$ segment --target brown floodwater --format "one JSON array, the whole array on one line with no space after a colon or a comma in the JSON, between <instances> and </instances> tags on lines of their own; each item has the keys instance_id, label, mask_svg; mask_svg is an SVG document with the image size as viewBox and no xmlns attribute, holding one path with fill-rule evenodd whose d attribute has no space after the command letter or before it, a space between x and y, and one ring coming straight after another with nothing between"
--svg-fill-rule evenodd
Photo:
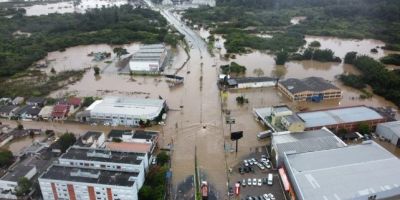
<instances>
[{"instance_id":1,"label":"brown floodwater","mask_svg":"<svg viewBox=\"0 0 400 200\"><path fill-rule=\"evenodd\" d=\"M24 149L31 145L32 143L36 141L39 142L46 138L45 136L41 135L37 135L33 138L29 137L31 136L26 136L22 138L12 140L10 143L5 146L5 147L13 153L13 155L17 155L21 153Z\"/></svg>"},{"instance_id":2,"label":"brown floodwater","mask_svg":"<svg viewBox=\"0 0 400 200\"><path fill-rule=\"evenodd\" d=\"M128 3L128 1L126 0L82 0L80 4L75 6L74 6L72 1L67 1L54 3L42 4L24 7L22 7L26 9L26 15L29 16L46 15L52 13L61 13L59 14L67 13L71 13L75 12L79 13L83 13L88 9L105 7L120 6Z\"/></svg>"},{"instance_id":3,"label":"brown floodwater","mask_svg":"<svg viewBox=\"0 0 400 200\"><path fill-rule=\"evenodd\" d=\"M239 162L257 147L264 145L269 141L257 141L255 134L264 129L254 119L252 112L253 107L263 107L281 104L287 104L294 108L304 108L315 109L340 106L364 104L374 106L394 106L393 104L378 96L365 100L358 99L360 92L351 88L346 87L336 80L335 76L344 73L358 73L352 66L338 63L324 63L313 61L291 61L286 64L287 72L284 78L303 78L311 76L320 76L333 82L343 90L344 99L337 101L318 103L294 103L290 101L273 87L260 89L230 91L226 103L221 102L217 85L218 69L219 65L234 61L247 67L246 76L255 76L254 69L261 68L266 76L270 75L275 66L273 56L256 50L250 54L236 55L236 59L225 60L221 58L226 51L223 47L224 39L220 36L216 36L222 46L221 50L216 50L216 57L211 57L208 53L202 38L207 38L206 30L199 30L198 35L190 33L191 29L178 25L183 29L188 32L186 37L193 46L190 50L191 59L177 74L185 78L184 85L170 88L163 77L157 76L137 76L119 75L108 68L116 66L99 65L101 69L108 67L100 76L95 77L92 71L88 71L80 81L63 89L53 92L50 96L56 97L71 94L82 96L97 96L101 97L111 95L158 98L160 96L166 100L170 108L165 126L157 126L151 128L161 131L160 145L173 144L172 153L173 190L177 192L177 186L188 177L195 173L195 158L203 177L216 189L217 199L225 199L228 177L227 169ZM56 70L63 70L66 66L78 69L94 63L86 55L92 51L113 50L109 45L90 45L69 48L62 52L51 52L46 59L51 60ZM68 131L80 134L88 130L101 130L107 132L112 127L94 126L83 124L68 124L37 122L23 122L24 126L32 128L52 129L62 132ZM244 130L244 136L239 142L239 154L225 152L224 146L233 148L234 144L229 138L229 126L225 124L225 115L221 113L221 108L231 109L231 116L236 119L236 124L232 125L232 131ZM170 65L166 66L166 73L175 73L186 60L187 56L181 47L173 51L174 55ZM235 98L242 95L249 99L249 103L242 106L237 105ZM348 50L337 48L333 51L343 51ZM347 40L343 40L343 44L347 44ZM356 51L357 43L353 43Z\"/></svg>"},{"instance_id":4,"label":"brown floodwater","mask_svg":"<svg viewBox=\"0 0 400 200\"><path fill-rule=\"evenodd\" d=\"M388 51L381 48L381 47L385 46L385 43L381 41L372 39L364 39L360 40L352 39L343 39L334 37L314 36L306 36L305 39L307 42L306 47L313 41L318 41L321 45L320 49L330 49L334 52L337 57L343 58L347 52L354 51L361 55L367 55L376 59L380 58L390 53L396 53L393 51ZM379 51L376 53L371 53L371 49L375 48Z\"/></svg>"}]
</instances>

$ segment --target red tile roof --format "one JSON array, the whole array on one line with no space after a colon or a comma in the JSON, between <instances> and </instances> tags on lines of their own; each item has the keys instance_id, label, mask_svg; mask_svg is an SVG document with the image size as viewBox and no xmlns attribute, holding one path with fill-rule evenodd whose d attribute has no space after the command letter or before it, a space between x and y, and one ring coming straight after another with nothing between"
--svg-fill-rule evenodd
<instances>
[{"instance_id":1,"label":"red tile roof","mask_svg":"<svg viewBox=\"0 0 400 200\"><path fill-rule=\"evenodd\" d=\"M66 117L69 111L70 106L65 104L58 104L54 106L53 111L51 115L53 117L57 117L59 118Z\"/></svg>"},{"instance_id":2,"label":"red tile roof","mask_svg":"<svg viewBox=\"0 0 400 200\"><path fill-rule=\"evenodd\" d=\"M68 99L67 103L74 106L77 106L81 105L82 99L80 99L82 98L72 97Z\"/></svg>"}]
</instances>

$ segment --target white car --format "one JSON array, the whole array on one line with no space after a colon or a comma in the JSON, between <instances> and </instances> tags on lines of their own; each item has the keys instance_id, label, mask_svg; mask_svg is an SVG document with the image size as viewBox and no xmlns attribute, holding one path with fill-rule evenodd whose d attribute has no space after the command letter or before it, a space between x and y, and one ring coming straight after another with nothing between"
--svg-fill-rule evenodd
<instances>
[{"instance_id":1,"label":"white car","mask_svg":"<svg viewBox=\"0 0 400 200\"><path fill-rule=\"evenodd\" d=\"M260 179L258 179L258 186L262 186L262 180Z\"/></svg>"},{"instance_id":2,"label":"white car","mask_svg":"<svg viewBox=\"0 0 400 200\"><path fill-rule=\"evenodd\" d=\"M246 160L243 161L244 165L244 166L248 167L249 165L248 161Z\"/></svg>"},{"instance_id":3,"label":"white car","mask_svg":"<svg viewBox=\"0 0 400 200\"><path fill-rule=\"evenodd\" d=\"M257 179L255 178L253 178L253 185L256 186L257 184Z\"/></svg>"},{"instance_id":4,"label":"white car","mask_svg":"<svg viewBox=\"0 0 400 200\"><path fill-rule=\"evenodd\" d=\"M269 194L264 194L263 196L265 200L270 200L269 196L267 195Z\"/></svg>"},{"instance_id":5,"label":"white car","mask_svg":"<svg viewBox=\"0 0 400 200\"><path fill-rule=\"evenodd\" d=\"M248 178L248 180L247 185L251 186L252 185L252 181L251 178Z\"/></svg>"},{"instance_id":6,"label":"white car","mask_svg":"<svg viewBox=\"0 0 400 200\"><path fill-rule=\"evenodd\" d=\"M246 180L244 178L242 182L242 187L245 187L246 185Z\"/></svg>"}]
</instances>

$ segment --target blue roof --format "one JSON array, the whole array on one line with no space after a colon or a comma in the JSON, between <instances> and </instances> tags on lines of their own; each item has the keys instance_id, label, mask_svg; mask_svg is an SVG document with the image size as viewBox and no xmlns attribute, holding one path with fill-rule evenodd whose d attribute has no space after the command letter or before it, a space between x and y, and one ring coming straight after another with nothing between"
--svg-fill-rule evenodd
<instances>
[{"instance_id":1,"label":"blue roof","mask_svg":"<svg viewBox=\"0 0 400 200\"><path fill-rule=\"evenodd\" d=\"M358 106L354 107L338 108L335 109L316 111L297 113L300 118L304 120L306 128L332 125L345 123L349 123L365 121L383 119L383 117L373 109L363 106Z\"/></svg>"}]
</instances>

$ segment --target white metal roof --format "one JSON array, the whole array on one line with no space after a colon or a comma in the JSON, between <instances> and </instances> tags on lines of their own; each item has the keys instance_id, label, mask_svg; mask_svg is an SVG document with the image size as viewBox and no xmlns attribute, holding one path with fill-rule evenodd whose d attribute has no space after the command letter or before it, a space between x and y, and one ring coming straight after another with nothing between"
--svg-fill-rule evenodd
<instances>
[{"instance_id":1,"label":"white metal roof","mask_svg":"<svg viewBox=\"0 0 400 200\"><path fill-rule=\"evenodd\" d=\"M391 122L381 123L376 126L380 127L378 126L386 127L392 131L393 133L399 137L400 137L400 121L395 121Z\"/></svg>"},{"instance_id":2,"label":"white metal roof","mask_svg":"<svg viewBox=\"0 0 400 200\"><path fill-rule=\"evenodd\" d=\"M376 194L379 199L400 195L400 160L389 152L384 149L373 141L369 141L368 143L327 150L295 154L285 154L287 172L292 175L291 182L295 189L299 199L314 200L333 200L356 199L367 199L368 196Z\"/></svg>"},{"instance_id":3,"label":"white metal roof","mask_svg":"<svg viewBox=\"0 0 400 200\"><path fill-rule=\"evenodd\" d=\"M153 119L159 115L164 106L165 100L155 99L141 99L126 97L106 97L101 101L97 101L93 103L90 107L90 114L98 116L98 115L115 116L123 116L135 118L146 119Z\"/></svg>"},{"instance_id":4,"label":"white metal roof","mask_svg":"<svg viewBox=\"0 0 400 200\"><path fill-rule=\"evenodd\" d=\"M338 108L328 110L314 111L299 113L297 113L300 118L304 120L307 128L311 127L315 127L331 125L344 123L348 123L364 121L372 120L383 119L383 117L373 109L363 106L358 106L354 107Z\"/></svg>"}]
</instances>

